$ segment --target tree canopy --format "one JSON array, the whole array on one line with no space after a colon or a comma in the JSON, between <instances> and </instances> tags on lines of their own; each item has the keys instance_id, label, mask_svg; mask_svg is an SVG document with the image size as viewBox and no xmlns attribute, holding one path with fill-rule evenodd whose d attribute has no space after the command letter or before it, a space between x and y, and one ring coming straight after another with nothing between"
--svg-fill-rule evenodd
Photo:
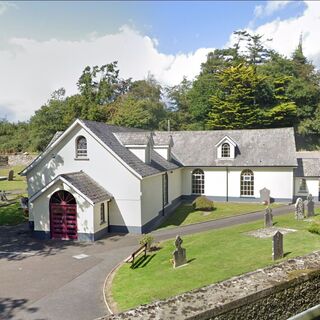
<instances>
[{"instance_id":1,"label":"tree canopy","mask_svg":"<svg viewBox=\"0 0 320 320\"><path fill-rule=\"evenodd\" d=\"M199 75L191 81L184 78L179 85L164 88L151 76L143 80L121 79L117 61L100 66L86 66L77 81L78 93L67 97L64 87L56 90L48 101L36 111L27 122L10 123L4 119L0 120L0 152L37 151L44 149L56 131L64 130L77 118L100 121L118 125L153 130L166 129L168 119L172 130L232 129L253 128L265 128L294 126L299 137L313 143L320 134L320 73L304 54L302 37L291 56L286 57L273 50L268 49L266 45L271 39L265 39L263 35L251 34L246 31L235 31L235 43L228 48L214 50L207 55L206 61L202 63Z\"/></svg>"}]
</instances>

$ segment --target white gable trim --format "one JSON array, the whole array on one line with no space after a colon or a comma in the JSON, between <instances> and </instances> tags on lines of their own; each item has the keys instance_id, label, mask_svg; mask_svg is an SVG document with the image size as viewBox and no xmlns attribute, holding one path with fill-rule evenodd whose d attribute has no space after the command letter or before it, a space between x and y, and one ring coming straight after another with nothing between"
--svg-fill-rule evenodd
<instances>
[{"instance_id":1,"label":"white gable trim","mask_svg":"<svg viewBox=\"0 0 320 320\"><path fill-rule=\"evenodd\" d=\"M58 182L59 180L64 183L69 187L72 189L93 206L94 204L91 199L90 199L85 195L78 189L68 181L64 178L61 176L57 176L57 177L53 179L50 183L45 186L31 197L29 201L32 202L35 200L47 190L52 186Z\"/></svg>"},{"instance_id":2,"label":"white gable trim","mask_svg":"<svg viewBox=\"0 0 320 320\"><path fill-rule=\"evenodd\" d=\"M110 153L123 165L132 173L137 177L142 180L142 176L140 175L133 169L123 160L111 149L97 136L80 120L80 122L83 128L84 129L106 149Z\"/></svg>"},{"instance_id":3,"label":"white gable trim","mask_svg":"<svg viewBox=\"0 0 320 320\"><path fill-rule=\"evenodd\" d=\"M97 141L123 165L133 174L138 178L142 180L142 176L140 175L134 170L124 161L112 150L84 124L81 120L77 119L72 123L66 131L51 145L46 149L29 165L22 171L21 170L20 175L24 176L30 171L37 166L38 163L57 145L77 126L75 125L79 125L87 132Z\"/></svg>"},{"instance_id":4,"label":"white gable trim","mask_svg":"<svg viewBox=\"0 0 320 320\"><path fill-rule=\"evenodd\" d=\"M65 130L63 134L61 134L59 138L46 149L32 162L24 169L19 174L22 176L24 176L38 164L55 146L59 144L62 139L67 135L75 128L77 124L82 125L79 119L77 119L71 124L67 130Z\"/></svg>"},{"instance_id":5,"label":"white gable trim","mask_svg":"<svg viewBox=\"0 0 320 320\"><path fill-rule=\"evenodd\" d=\"M237 145L235 141L228 136L226 136L222 138L215 146L217 147L221 145L222 143L227 141L228 142L234 147L238 146Z\"/></svg>"}]
</instances>

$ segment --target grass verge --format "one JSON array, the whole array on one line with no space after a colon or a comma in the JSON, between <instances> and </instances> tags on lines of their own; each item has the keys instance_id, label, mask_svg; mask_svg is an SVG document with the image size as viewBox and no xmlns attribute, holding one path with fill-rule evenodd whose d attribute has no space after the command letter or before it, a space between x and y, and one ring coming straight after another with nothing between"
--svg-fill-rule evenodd
<instances>
[{"instance_id":1,"label":"grass verge","mask_svg":"<svg viewBox=\"0 0 320 320\"><path fill-rule=\"evenodd\" d=\"M10 191L17 190L21 191L21 193L25 193L27 185L26 186L26 181L25 177L22 177L17 174L26 166L15 166L11 167L8 167L0 169L0 176L6 176L7 178L9 170L14 170L14 177L13 181L8 181L6 180L0 181L0 190Z\"/></svg>"},{"instance_id":2,"label":"grass verge","mask_svg":"<svg viewBox=\"0 0 320 320\"><path fill-rule=\"evenodd\" d=\"M177 208L175 212L166 219L158 228L170 228L178 226L186 225L213 220L215 220L232 216L264 210L265 209L265 205L258 203L245 203L223 202L214 202L214 210L210 211L202 211L194 209L191 203L187 203L183 204ZM284 204L274 203L270 207L275 208L283 205Z\"/></svg>"},{"instance_id":3,"label":"grass verge","mask_svg":"<svg viewBox=\"0 0 320 320\"><path fill-rule=\"evenodd\" d=\"M272 238L259 239L244 234L249 231L261 228L263 224L262 220L255 222L222 229L209 231L183 237L183 246L187 251L188 265L174 270L171 263L172 253L174 249L173 240L160 243L161 248L158 252L150 253L145 262L135 269L131 269L129 264L124 264L115 275L112 287L112 296L119 310L125 310L141 304L149 303L155 300L167 298L187 291L230 278L274 263L272 259ZM295 221L293 213L275 218L275 226L292 228L299 231L284 235L284 245L285 259L309 253L320 248L320 236L307 231L311 222L303 221Z\"/></svg>"}]
</instances>

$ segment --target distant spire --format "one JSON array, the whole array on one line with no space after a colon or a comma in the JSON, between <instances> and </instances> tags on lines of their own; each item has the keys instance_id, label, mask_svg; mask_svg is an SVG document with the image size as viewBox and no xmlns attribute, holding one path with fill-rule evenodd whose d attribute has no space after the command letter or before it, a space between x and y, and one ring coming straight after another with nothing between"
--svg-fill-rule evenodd
<instances>
[{"instance_id":1,"label":"distant spire","mask_svg":"<svg viewBox=\"0 0 320 320\"><path fill-rule=\"evenodd\" d=\"M300 51L303 55L303 46L302 48L303 40L303 33L301 32L300 34L298 47L298 51Z\"/></svg>"}]
</instances>

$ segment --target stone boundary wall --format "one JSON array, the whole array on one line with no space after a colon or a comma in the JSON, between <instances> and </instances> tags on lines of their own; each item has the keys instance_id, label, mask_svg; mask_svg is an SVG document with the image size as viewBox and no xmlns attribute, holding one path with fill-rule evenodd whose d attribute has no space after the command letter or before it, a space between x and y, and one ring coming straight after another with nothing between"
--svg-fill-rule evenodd
<instances>
[{"instance_id":1,"label":"stone boundary wall","mask_svg":"<svg viewBox=\"0 0 320 320\"><path fill-rule=\"evenodd\" d=\"M100 318L101 320L146 319L160 320L167 319L222 320L250 319L254 320L285 319L320 303L320 250L309 255L288 260L279 264L261 269L215 284L188 292L171 298L146 305L118 314Z\"/></svg>"},{"instance_id":2,"label":"stone boundary wall","mask_svg":"<svg viewBox=\"0 0 320 320\"><path fill-rule=\"evenodd\" d=\"M38 155L30 154L19 154L15 155L8 155L8 164L9 166L24 165L26 166L30 164L37 156Z\"/></svg>"}]
</instances>

